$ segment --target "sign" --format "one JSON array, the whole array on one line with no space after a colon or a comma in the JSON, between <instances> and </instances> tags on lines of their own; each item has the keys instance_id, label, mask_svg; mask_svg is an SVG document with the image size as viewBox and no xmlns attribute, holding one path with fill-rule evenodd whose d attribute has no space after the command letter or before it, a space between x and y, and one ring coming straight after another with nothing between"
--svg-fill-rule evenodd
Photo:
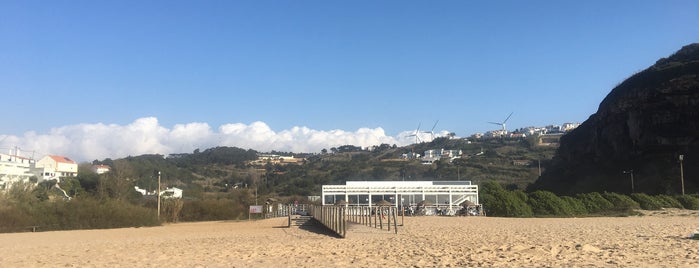
<instances>
[{"instance_id":1,"label":"sign","mask_svg":"<svg viewBox=\"0 0 699 268\"><path fill-rule=\"evenodd\" d=\"M263 206L259 205L251 205L249 209L249 213L251 214L258 213L263 213Z\"/></svg>"}]
</instances>

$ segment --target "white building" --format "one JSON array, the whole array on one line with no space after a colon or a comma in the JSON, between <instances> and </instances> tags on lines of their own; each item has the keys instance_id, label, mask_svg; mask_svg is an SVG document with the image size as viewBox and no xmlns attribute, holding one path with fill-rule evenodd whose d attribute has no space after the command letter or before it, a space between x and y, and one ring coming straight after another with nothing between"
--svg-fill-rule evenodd
<instances>
[{"instance_id":1,"label":"white building","mask_svg":"<svg viewBox=\"0 0 699 268\"><path fill-rule=\"evenodd\" d=\"M34 164L34 160L29 158L22 157L17 155L9 154L0 154L0 189L6 189L12 186L10 185L17 182L29 182L31 177L35 176L31 171L32 165Z\"/></svg>"},{"instance_id":2,"label":"white building","mask_svg":"<svg viewBox=\"0 0 699 268\"><path fill-rule=\"evenodd\" d=\"M165 199L178 198L182 198L183 194L183 190L175 187L171 187L173 188L168 188L160 192L160 196Z\"/></svg>"},{"instance_id":3,"label":"white building","mask_svg":"<svg viewBox=\"0 0 699 268\"><path fill-rule=\"evenodd\" d=\"M460 150L454 150L436 149L431 150L424 151L424 155L421 160L422 164L432 164L437 161L441 160L443 158L447 158L451 161L462 156L463 152Z\"/></svg>"},{"instance_id":4,"label":"white building","mask_svg":"<svg viewBox=\"0 0 699 268\"><path fill-rule=\"evenodd\" d=\"M64 156L49 155L44 157L35 163L35 167L34 172L37 176L40 182L44 180L59 180L60 177L72 177L77 176L78 166L76 162Z\"/></svg>"},{"instance_id":5,"label":"white building","mask_svg":"<svg viewBox=\"0 0 699 268\"><path fill-rule=\"evenodd\" d=\"M564 123L561 128L563 130L561 131L567 132L572 130L580 126L580 123Z\"/></svg>"},{"instance_id":6,"label":"white building","mask_svg":"<svg viewBox=\"0 0 699 268\"><path fill-rule=\"evenodd\" d=\"M164 199L178 198L182 198L183 194L183 190L175 187L171 187L161 191L160 196ZM135 191L136 191L143 195L144 196L156 196L157 190L151 191L153 192L149 192L145 189L142 189L137 186L134 186Z\"/></svg>"},{"instance_id":7,"label":"white building","mask_svg":"<svg viewBox=\"0 0 699 268\"><path fill-rule=\"evenodd\" d=\"M91 168L91 170L97 174L102 174L110 171L111 169L111 167L107 165L93 165Z\"/></svg>"},{"instance_id":8,"label":"white building","mask_svg":"<svg viewBox=\"0 0 699 268\"><path fill-rule=\"evenodd\" d=\"M452 209L460 206L464 201L469 201L475 204L479 204L478 189L478 185L472 185L470 181L347 181L345 185L322 185L322 205L331 205L336 203L341 200L345 201L347 206L371 206L381 200L385 200L393 204L391 206L414 207L419 203L424 201L432 203L436 207L440 207Z\"/></svg>"}]
</instances>

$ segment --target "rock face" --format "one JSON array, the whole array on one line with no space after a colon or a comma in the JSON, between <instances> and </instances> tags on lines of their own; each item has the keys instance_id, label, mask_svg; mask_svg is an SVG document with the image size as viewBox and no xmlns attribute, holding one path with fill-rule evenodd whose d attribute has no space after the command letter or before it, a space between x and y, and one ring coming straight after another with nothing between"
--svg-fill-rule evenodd
<instances>
[{"instance_id":1,"label":"rock face","mask_svg":"<svg viewBox=\"0 0 699 268\"><path fill-rule=\"evenodd\" d=\"M528 190L541 189L563 194L598 191L628 193L632 192L631 170L633 170L633 187L635 191L653 194L667 194L682 193L679 155L683 155L684 188L686 193L695 193L699 188L699 44L690 44L669 57L658 60L653 66L629 78L612 90L601 103L598 110L576 129L561 138L560 146L551 164L541 177Z\"/></svg>"}]
</instances>

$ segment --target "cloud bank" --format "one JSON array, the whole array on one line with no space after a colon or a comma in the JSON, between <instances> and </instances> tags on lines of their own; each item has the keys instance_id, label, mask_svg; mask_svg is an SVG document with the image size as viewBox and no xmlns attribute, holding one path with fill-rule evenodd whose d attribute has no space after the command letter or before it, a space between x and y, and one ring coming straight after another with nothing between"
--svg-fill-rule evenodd
<instances>
[{"instance_id":1,"label":"cloud bank","mask_svg":"<svg viewBox=\"0 0 699 268\"><path fill-rule=\"evenodd\" d=\"M204 149L220 146L236 147L264 152L268 152L272 150L301 153L317 153L324 149L345 145L352 145L365 147L383 144L404 146L415 142L414 131L404 131L395 136L388 136L382 128L361 128L355 131L335 130L316 130L305 127L294 127L290 129L275 132L264 122L254 122L250 124L234 123L221 125L215 131L209 124L197 122L175 125L171 128L161 126L156 117L143 117L127 125L107 124L100 123L71 125L51 129L48 133L41 134L31 131L22 136L0 135L0 147L7 153L16 147L20 148L20 155L37 158L47 155L63 155L82 162L110 158L114 159L145 154L157 154L190 153L196 149ZM420 140L431 140L431 133L419 133ZM445 130L434 135L437 136L447 135Z\"/></svg>"}]
</instances>

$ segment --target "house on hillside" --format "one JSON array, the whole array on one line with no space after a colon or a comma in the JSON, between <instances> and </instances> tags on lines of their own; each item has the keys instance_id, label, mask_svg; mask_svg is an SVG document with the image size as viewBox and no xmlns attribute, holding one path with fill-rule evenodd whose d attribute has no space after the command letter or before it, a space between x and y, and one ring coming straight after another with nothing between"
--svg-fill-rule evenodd
<instances>
[{"instance_id":1,"label":"house on hillside","mask_svg":"<svg viewBox=\"0 0 699 268\"><path fill-rule=\"evenodd\" d=\"M180 198L182 198L183 194L183 190L175 187L170 187L172 188L168 188L160 192L160 196L165 199Z\"/></svg>"},{"instance_id":2,"label":"house on hillside","mask_svg":"<svg viewBox=\"0 0 699 268\"><path fill-rule=\"evenodd\" d=\"M561 128L564 132L568 132L571 131L580 126L580 123L564 123Z\"/></svg>"},{"instance_id":3,"label":"house on hillside","mask_svg":"<svg viewBox=\"0 0 699 268\"><path fill-rule=\"evenodd\" d=\"M102 174L110 171L111 169L111 167L107 165L93 165L91 168L91 170L97 174Z\"/></svg>"},{"instance_id":4,"label":"house on hillside","mask_svg":"<svg viewBox=\"0 0 699 268\"><path fill-rule=\"evenodd\" d=\"M19 182L27 182L35 175L31 172L31 168L35 161L33 159L27 158L10 153L11 154L0 154L0 189L6 189L10 188L12 183Z\"/></svg>"},{"instance_id":5,"label":"house on hillside","mask_svg":"<svg viewBox=\"0 0 699 268\"><path fill-rule=\"evenodd\" d=\"M169 187L164 190L160 191L160 196L164 199L173 199L182 198L183 194L183 190L176 187ZM139 193L144 196L151 196L157 199L156 197L157 193L157 190L151 191L153 192L149 192L145 189L142 189L137 186L134 186L135 191Z\"/></svg>"},{"instance_id":6,"label":"house on hillside","mask_svg":"<svg viewBox=\"0 0 699 268\"><path fill-rule=\"evenodd\" d=\"M457 158L461 157L463 153L461 150L455 150L435 149L424 151L424 155L421 160L421 163L427 165L433 164L433 163L442 159L442 158L446 158L452 161Z\"/></svg>"},{"instance_id":7,"label":"house on hillside","mask_svg":"<svg viewBox=\"0 0 699 268\"><path fill-rule=\"evenodd\" d=\"M48 155L39 160L35 164L34 172L38 178L40 182L44 180L54 180L52 179L60 180L60 177L73 177L77 176L78 171L78 167L77 163L69 158L64 156Z\"/></svg>"},{"instance_id":8,"label":"house on hillside","mask_svg":"<svg viewBox=\"0 0 699 268\"><path fill-rule=\"evenodd\" d=\"M293 156L283 156L272 154L260 154L256 160L250 162L251 165L259 166L263 166L267 164L279 165L294 164L300 165L304 163L305 158L296 158Z\"/></svg>"}]
</instances>

